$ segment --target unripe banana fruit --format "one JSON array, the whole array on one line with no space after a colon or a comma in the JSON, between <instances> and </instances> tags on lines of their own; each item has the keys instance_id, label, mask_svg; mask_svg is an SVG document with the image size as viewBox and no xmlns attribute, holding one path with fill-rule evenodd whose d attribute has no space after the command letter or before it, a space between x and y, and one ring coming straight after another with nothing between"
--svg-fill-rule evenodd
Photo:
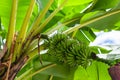
<instances>
[{"instance_id":1,"label":"unripe banana fruit","mask_svg":"<svg viewBox=\"0 0 120 80\"><path fill-rule=\"evenodd\" d=\"M87 45L83 43L78 40L71 38L68 36L64 34L59 33L57 34L56 34L53 36L48 39L50 40L45 40L44 45L45 48L48 49L47 53L49 56L53 56L58 62L68 64L68 65L73 67L75 66L82 65L83 67L87 67L91 62L92 58L91 53L92 53L88 45Z\"/></svg>"}]
</instances>

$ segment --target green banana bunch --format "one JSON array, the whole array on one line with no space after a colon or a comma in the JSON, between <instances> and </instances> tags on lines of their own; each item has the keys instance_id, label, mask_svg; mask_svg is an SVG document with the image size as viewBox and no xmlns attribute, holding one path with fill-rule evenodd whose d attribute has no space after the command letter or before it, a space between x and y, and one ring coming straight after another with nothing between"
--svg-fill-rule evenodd
<instances>
[{"instance_id":1,"label":"green banana bunch","mask_svg":"<svg viewBox=\"0 0 120 80\"><path fill-rule=\"evenodd\" d=\"M49 40L45 40L44 44L43 44L46 49L48 49L47 54L44 55L44 56L46 55L48 59L49 57L49 60L52 55L52 60L53 62L62 63L62 64L64 63L72 67L80 65L84 67L88 67L86 66L90 65L92 58L91 52L92 53L89 46L76 39L70 38L70 37L66 35L61 33L58 33L56 34L48 39Z\"/></svg>"}]
</instances>

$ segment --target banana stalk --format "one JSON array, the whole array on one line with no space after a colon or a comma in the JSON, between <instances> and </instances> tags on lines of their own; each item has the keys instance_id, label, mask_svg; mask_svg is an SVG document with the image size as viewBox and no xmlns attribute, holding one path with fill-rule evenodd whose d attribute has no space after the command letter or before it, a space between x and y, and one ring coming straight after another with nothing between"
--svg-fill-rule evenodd
<instances>
[{"instance_id":1,"label":"banana stalk","mask_svg":"<svg viewBox=\"0 0 120 80\"><path fill-rule=\"evenodd\" d=\"M16 20L17 10L18 0L13 0L12 5L11 14L9 24L8 32L7 36L7 40L6 43L7 41L7 45L8 51L9 51L12 43L15 31ZM6 55L9 56L9 53Z\"/></svg>"},{"instance_id":2,"label":"banana stalk","mask_svg":"<svg viewBox=\"0 0 120 80\"><path fill-rule=\"evenodd\" d=\"M35 1L36 0L31 0L30 5L28 9L27 13L24 19L22 26L20 30L20 34L19 34L17 39L16 42L15 49L13 57L13 61L14 63L15 59L20 57L21 53L21 49L23 45L23 43L25 39L27 30L28 30L28 26L32 12L34 7Z\"/></svg>"}]
</instances>

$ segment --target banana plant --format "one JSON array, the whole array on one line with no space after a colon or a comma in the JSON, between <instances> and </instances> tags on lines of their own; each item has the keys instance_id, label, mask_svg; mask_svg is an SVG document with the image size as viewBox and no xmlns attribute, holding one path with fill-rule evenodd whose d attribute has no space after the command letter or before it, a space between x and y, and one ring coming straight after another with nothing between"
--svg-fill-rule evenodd
<instances>
[{"instance_id":1,"label":"banana plant","mask_svg":"<svg viewBox=\"0 0 120 80\"><path fill-rule=\"evenodd\" d=\"M98 31L103 30L107 31L112 30L119 30L120 18L120 0L106 0L108 1L100 0L74 0L76 1L70 0L0 0L0 40L1 38L0 47L1 48L0 55L0 79L3 80L103 80L104 74L102 74L101 70L105 71L105 75L107 76L106 80L111 80L112 78L109 74L107 70L110 66L118 63L119 59L115 60L103 59L97 56L98 52L97 50L98 48L104 53L109 53L109 51L99 47L89 47L89 43L93 41L96 37L93 31ZM93 69L94 76L91 74ZM85 77L82 76L87 76Z\"/></svg>"}]
</instances>

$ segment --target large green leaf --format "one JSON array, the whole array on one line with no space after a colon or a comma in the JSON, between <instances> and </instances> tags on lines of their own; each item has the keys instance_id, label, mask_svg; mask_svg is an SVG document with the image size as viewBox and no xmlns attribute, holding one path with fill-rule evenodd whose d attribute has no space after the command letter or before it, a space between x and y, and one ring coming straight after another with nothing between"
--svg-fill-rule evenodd
<instances>
[{"instance_id":1,"label":"large green leaf","mask_svg":"<svg viewBox=\"0 0 120 80\"><path fill-rule=\"evenodd\" d=\"M120 9L120 1L119 4L114 8L112 9Z\"/></svg>"},{"instance_id":2,"label":"large green leaf","mask_svg":"<svg viewBox=\"0 0 120 80\"><path fill-rule=\"evenodd\" d=\"M120 13L112 14L113 13L118 11L120 10L115 10L113 11L107 12L103 14L103 13L94 14L96 15L94 16L91 14L94 12L90 13L89 13L84 16L83 17L80 22L81 23L85 23L92 20L97 19L99 20L96 20L93 22L87 25L90 27L100 30L108 29L112 29L116 27L114 26L120 19L120 15L119 17ZM104 16L106 15L107 16L103 18L102 17ZM107 15L111 14L112 15L108 16ZM95 11L94 13L96 13ZM98 14L99 14L99 15L98 16ZM100 18L102 19L99 19Z\"/></svg>"},{"instance_id":3,"label":"large green leaf","mask_svg":"<svg viewBox=\"0 0 120 80\"><path fill-rule=\"evenodd\" d=\"M50 76L51 75L40 74L40 73L36 75L35 74L34 78L31 79L33 80L49 80Z\"/></svg>"},{"instance_id":4,"label":"large green leaf","mask_svg":"<svg viewBox=\"0 0 120 80\"><path fill-rule=\"evenodd\" d=\"M0 15L2 19L2 23L6 30L8 29L9 21L11 10L12 0L0 0L1 9L0 7L1 11L0 9ZM19 0L18 3L18 7L17 14L18 12L17 17L17 22L16 26L18 29L21 25L25 15L30 2L30 0L29 1L27 0ZM22 14L22 15L21 16L21 14Z\"/></svg>"},{"instance_id":5,"label":"large green leaf","mask_svg":"<svg viewBox=\"0 0 120 80\"><path fill-rule=\"evenodd\" d=\"M81 17L83 14L84 13L80 13L82 10L86 8L89 4L89 3L85 4L77 5L72 6L74 5L68 6L65 5L55 16L46 26L44 30L49 29L51 29L51 27L55 27L53 28L57 27L54 25L57 25L64 24L64 23L74 19L77 19L73 21L68 25L66 26L72 26L78 23L79 23L79 21ZM53 12L57 7L58 9L58 5L62 3L61 2L64 0L59 1L61 0L55 0L50 9L48 15L49 17L49 14ZM72 1L67 1L70 2Z\"/></svg>"},{"instance_id":6,"label":"large green leaf","mask_svg":"<svg viewBox=\"0 0 120 80\"><path fill-rule=\"evenodd\" d=\"M55 66L54 66L45 70L40 72L41 74L48 75L53 75L53 77L57 77L61 79L61 78L69 80L72 80L73 78L74 77L70 74L74 74L72 72L72 70L75 70L73 69L69 70L71 69L66 65L57 65ZM40 61L39 56L38 58L34 58L36 59L32 62L34 62L33 65L35 71L32 72L35 72L40 69L45 67L45 65L48 65L52 63L48 62L52 60L47 59L48 61L43 61L43 67L40 63ZM44 60L43 57L42 60ZM52 59L54 57L51 58ZM42 77L42 76L41 75L41 77ZM69 76L69 77L68 78L68 76Z\"/></svg>"},{"instance_id":7,"label":"large green leaf","mask_svg":"<svg viewBox=\"0 0 120 80\"><path fill-rule=\"evenodd\" d=\"M0 8L1 6L0 10L0 14L3 26L4 26L6 31L8 30L9 21L10 17L12 2L12 0L0 0ZM16 22L16 30L19 30L23 22L23 20L25 16L30 3L30 0L18 0L18 7L17 14L16 19L17 17ZM34 22L32 21L36 18L38 13L37 5L36 3L33 14L31 19L33 19L31 20L30 25L31 23L32 22Z\"/></svg>"},{"instance_id":8,"label":"large green leaf","mask_svg":"<svg viewBox=\"0 0 120 80\"><path fill-rule=\"evenodd\" d=\"M90 12L85 14L82 18L80 22L81 23L83 23L91 19L93 19L98 16L103 15L101 14L105 13L105 11L93 11L95 12Z\"/></svg>"},{"instance_id":9,"label":"large green leaf","mask_svg":"<svg viewBox=\"0 0 120 80\"><path fill-rule=\"evenodd\" d=\"M86 70L89 76L89 80L98 80L98 76L99 77L97 72L97 68L95 62L94 62L90 65L92 66L87 67L87 69Z\"/></svg>"},{"instance_id":10,"label":"large green leaf","mask_svg":"<svg viewBox=\"0 0 120 80\"><path fill-rule=\"evenodd\" d=\"M92 2L94 0L78 0L72 1L74 0L68 0L67 4L64 6L73 6L80 5ZM62 1L64 0L60 0L58 1Z\"/></svg>"},{"instance_id":11,"label":"large green leaf","mask_svg":"<svg viewBox=\"0 0 120 80\"><path fill-rule=\"evenodd\" d=\"M85 69L83 67L79 66L77 70L75 72L74 76L74 80L111 80L110 76L109 75L108 70L109 66L104 63L100 62L93 61L95 62L91 63L93 64L91 65Z\"/></svg>"},{"instance_id":12,"label":"large green leaf","mask_svg":"<svg viewBox=\"0 0 120 80\"><path fill-rule=\"evenodd\" d=\"M89 77L85 69L81 66L79 66L77 70L76 69L74 76L75 74L74 80L89 80Z\"/></svg>"},{"instance_id":13,"label":"large green leaf","mask_svg":"<svg viewBox=\"0 0 120 80\"><path fill-rule=\"evenodd\" d=\"M108 69L110 67L106 64L101 62L95 62L97 61L93 62L91 66L90 66L86 69L88 73L89 77L90 75L90 80L111 80L110 75L109 77Z\"/></svg>"},{"instance_id":14,"label":"large green leaf","mask_svg":"<svg viewBox=\"0 0 120 80\"><path fill-rule=\"evenodd\" d=\"M99 79L97 80L111 80L110 76L108 72L108 70L109 66L101 62L97 62L97 64L96 64L98 68L98 72L97 72L99 75Z\"/></svg>"},{"instance_id":15,"label":"large green leaf","mask_svg":"<svg viewBox=\"0 0 120 80\"><path fill-rule=\"evenodd\" d=\"M43 80L50 79L50 76L53 76L53 80L62 80L60 79L65 80L73 80L73 76L74 72L75 69L73 67L73 69L69 67L66 65L55 65L50 63L52 62L42 61L42 65L41 66L40 60L38 56L35 57L35 58L28 62L26 66L24 66L18 74L16 80L19 79L17 80L21 79L26 80L26 78L29 79L29 77L32 77L32 80ZM53 65L54 66L50 67L49 66ZM47 67L49 68L46 68Z\"/></svg>"},{"instance_id":16,"label":"large green leaf","mask_svg":"<svg viewBox=\"0 0 120 80\"><path fill-rule=\"evenodd\" d=\"M41 72L39 73L43 75L44 75L48 76L46 75L49 75L49 78L51 74L53 76L53 80L61 80L59 79L66 80L73 80L72 76L70 76L70 72L72 72L68 70L70 69L66 66L66 67L62 65L61 67L61 65L57 65L57 66L47 69ZM40 76L38 78L42 80L46 80L47 79L42 79L42 76L38 75ZM33 73L34 73L34 72L33 71ZM34 79L34 76L33 77Z\"/></svg>"},{"instance_id":17,"label":"large green leaf","mask_svg":"<svg viewBox=\"0 0 120 80\"><path fill-rule=\"evenodd\" d=\"M97 2L94 7L93 10L99 10L102 9L100 10L112 8L116 6L117 6L120 1L120 0L97 0Z\"/></svg>"},{"instance_id":18,"label":"large green leaf","mask_svg":"<svg viewBox=\"0 0 120 80\"><path fill-rule=\"evenodd\" d=\"M98 29L102 30L101 29L103 30L106 29L112 29L116 26L113 25L118 22L120 18L119 16L120 14L119 13L114 15L113 15L102 19L94 22L88 26ZM102 1L104 0L98 0L93 9L95 10L104 9L111 8L117 6L120 1L118 0L113 0L115 1L111 0ZM85 17L84 15L82 19L80 22L82 23L90 20L98 17L101 15L107 14L105 12L101 11L96 11L94 12L90 12L86 14L85 13ZM118 10L118 7L117 8Z\"/></svg>"},{"instance_id":19,"label":"large green leaf","mask_svg":"<svg viewBox=\"0 0 120 80\"><path fill-rule=\"evenodd\" d=\"M4 27L5 25L5 29L9 28L8 27L8 26L10 15L11 10L12 0L0 0L0 12L1 20Z\"/></svg>"}]
</instances>

